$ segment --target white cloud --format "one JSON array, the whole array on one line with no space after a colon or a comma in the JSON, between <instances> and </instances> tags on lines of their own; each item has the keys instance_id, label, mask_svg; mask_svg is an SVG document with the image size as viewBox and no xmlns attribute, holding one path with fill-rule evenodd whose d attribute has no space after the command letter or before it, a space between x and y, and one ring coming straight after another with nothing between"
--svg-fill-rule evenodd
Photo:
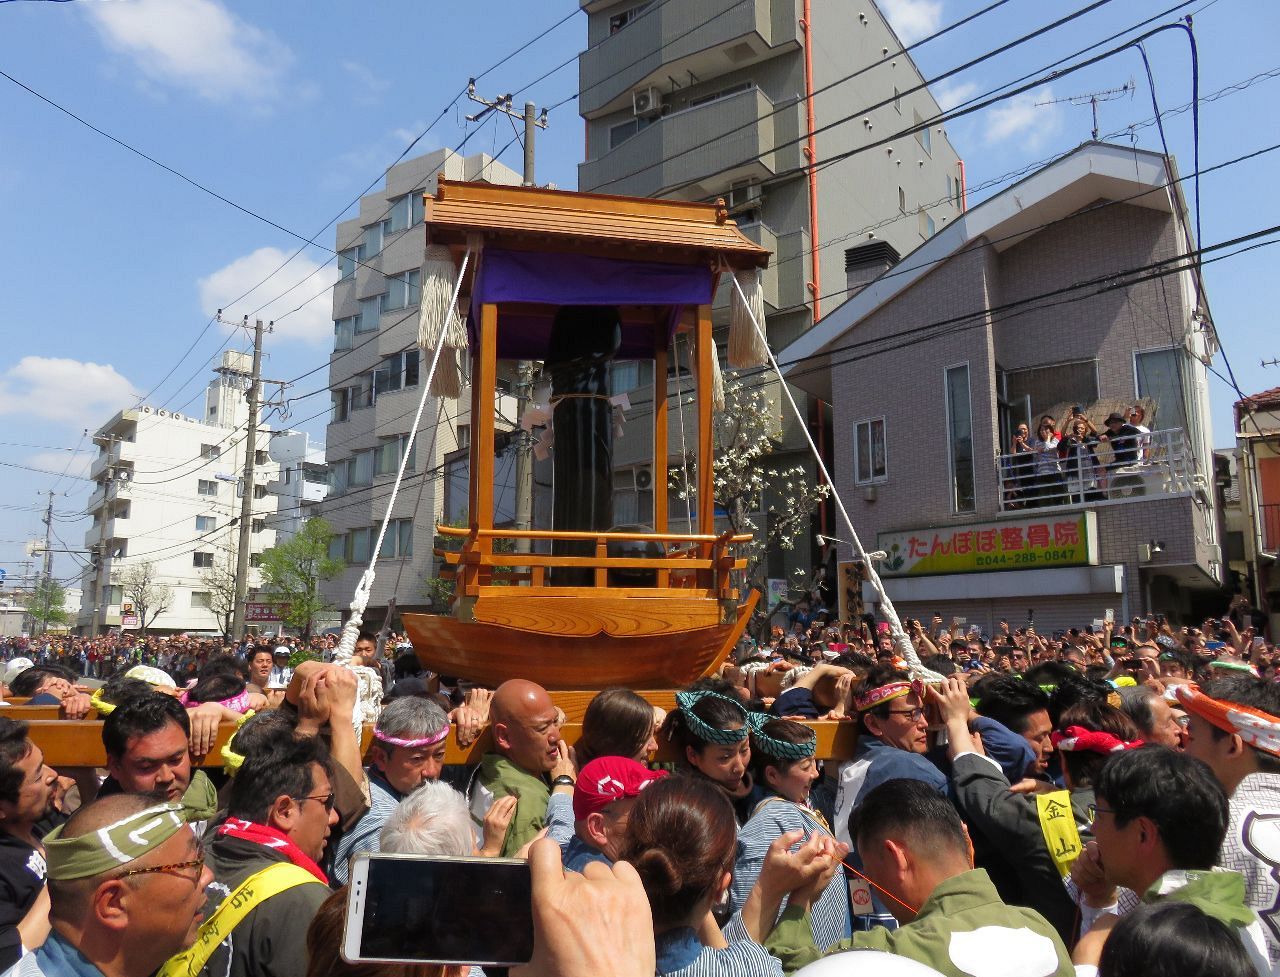
<instances>
[{"instance_id":1,"label":"white cloud","mask_svg":"<svg viewBox=\"0 0 1280 977\"><path fill-rule=\"evenodd\" d=\"M379 96L390 87L390 82L378 76L365 65L352 61L344 61L341 65L344 72L351 77L352 81L350 88L351 93L357 104L372 104L379 101Z\"/></svg>"},{"instance_id":2,"label":"white cloud","mask_svg":"<svg viewBox=\"0 0 1280 977\"><path fill-rule=\"evenodd\" d=\"M97 453L96 448L87 450L81 449L78 453L66 452L41 452L28 457L24 462L28 466L65 475L69 478L76 479L87 478L93 460ZM102 421L108 419L103 416Z\"/></svg>"},{"instance_id":3,"label":"white cloud","mask_svg":"<svg viewBox=\"0 0 1280 977\"><path fill-rule=\"evenodd\" d=\"M1046 141L1060 131L1062 124L1061 106L1057 104L1047 104L1053 97L1051 88L1047 85L1037 91L1022 93L992 108L987 118L986 141L991 144L1017 139L1024 150L1035 151L1042 147Z\"/></svg>"},{"instance_id":4,"label":"white cloud","mask_svg":"<svg viewBox=\"0 0 1280 977\"><path fill-rule=\"evenodd\" d=\"M0 413L35 417L46 420L70 423L82 428L96 429L117 411L137 400L139 393L128 380L111 366L65 358L27 356L0 375Z\"/></svg>"},{"instance_id":5,"label":"white cloud","mask_svg":"<svg viewBox=\"0 0 1280 977\"><path fill-rule=\"evenodd\" d=\"M944 82L930 89L942 111L949 111L972 98L978 91L977 83L967 82L954 83Z\"/></svg>"},{"instance_id":6,"label":"white cloud","mask_svg":"<svg viewBox=\"0 0 1280 977\"><path fill-rule=\"evenodd\" d=\"M294 59L289 49L274 36L239 19L216 0L130 0L126 2L102 2L85 5L94 24L108 46L130 57L137 68L149 81L182 86L211 101L243 100L259 106L275 99L280 93L280 79Z\"/></svg>"},{"instance_id":7,"label":"white cloud","mask_svg":"<svg viewBox=\"0 0 1280 977\"><path fill-rule=\"evenodd\" d=\"M942 9L943 5L942 0L881 0L879 7L904 45L909 45L937 31L941 25Z\"/></svg>"},{"instance_id":8,"label":"white cloud","mask_svg":"<svg viewBox=\"0 0 1280 977\"><path fill-rule=\"evenodd\" d=\"M235 260L197 282L202 311L211 316L221 307L225 321L237 322L246 314L268 321L275 320L274 335L277 339L319 343L331 340L333 328L330 288L337 279L337 268L332 264L321 265L303 256L294 259L280 272L232 307L225 305L273 274L289 254L275 247L262 247ZM259 309L269 299L269 304Z\"/></svg>"}]
</instances>

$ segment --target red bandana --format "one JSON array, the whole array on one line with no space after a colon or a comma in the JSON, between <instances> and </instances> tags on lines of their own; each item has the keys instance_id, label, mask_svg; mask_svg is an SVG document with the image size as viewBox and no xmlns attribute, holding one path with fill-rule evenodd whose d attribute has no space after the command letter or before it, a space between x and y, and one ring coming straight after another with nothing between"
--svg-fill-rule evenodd
<instances>
[{"instance_id":1,"label":"red bandana","mask_svg":"<svg viewBox=\"0 0 1280 977\"><path fill-rule=\"evenodd\" d=\"M1063 732L1054 731L1051 735L1051 741L1056 749L1067 752L1079 752L1086 751L1105 755L1114 752L1137 748L1144 745L1144 741L1140 739L1130 742L1124 741L1109 733L1091 730L1077 726L1070 726Z\"/></svg>"},{"instance_id":2,"label":"red bandana","mask_svg":"<svg viewBox=\"0 0 1280 977\"><path fill-rule=\"evenodd\" d=\"M306 870L327 886L330 882L318 865L289 839L287 835L271 827L237 818L228 818L226 822L217 829L218 836L227 836L256 843L277 851L284 855L294 864Z\"/></svg>"}]
</instances>

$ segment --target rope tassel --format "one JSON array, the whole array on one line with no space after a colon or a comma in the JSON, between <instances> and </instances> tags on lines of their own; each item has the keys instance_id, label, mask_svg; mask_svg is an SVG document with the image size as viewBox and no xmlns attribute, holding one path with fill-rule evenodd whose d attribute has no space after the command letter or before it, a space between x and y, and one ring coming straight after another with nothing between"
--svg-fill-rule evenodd
<instances>
[{"instance_id":1,"label":"rope tassel","mask_svg":"<svg viewBox=\"0 0 1280 977\"><path fill-rule=\"evenodd\" d=\"M765 314L761 270L756 267L734 271L735 288L730 299L730 325L727 352L728 364L736 370L768 365L768 349L754 326L754 322L764 322Z\"/></svg>"},{"instance_id":2,"label":"rope tassel","mask_svg":"<svg viewBox=\"0 0 1280 977\"><path fill-rule=\"evenodd\" d=\"M457 271L450 250L446 245L429 245L425 250L421 274L420 304L418 326L418 344L425 350L434 350L447 328L449 315L453 301L453 285Z\"/></svg>"},{"instance_id":3,"label":"rope tassel","mask_svg":"<svg viewBox=\"0 0 1280 977\"><path fill-rule=\"evenodd\" d=\"M710 341L711 349L711 393L713 410L722 413L725 409L725 387L723 374L719 361L718 351L714 339Z\"/></svg>"}]
</instances>

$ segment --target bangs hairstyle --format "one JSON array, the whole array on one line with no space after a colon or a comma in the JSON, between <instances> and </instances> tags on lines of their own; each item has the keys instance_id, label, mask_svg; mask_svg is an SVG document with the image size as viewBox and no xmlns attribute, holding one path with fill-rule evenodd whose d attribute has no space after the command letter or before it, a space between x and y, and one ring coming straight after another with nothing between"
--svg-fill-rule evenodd
<instances>
[{"instance_id":1,"label":"bangs hairstyle","mask_svg":"<svg viewBox=\"0 0 1280 977\"><path fill-rule=\"evenodd\" d=\"M765 769L770 766L784 774L801 760L774 756L769 751L769 744L753 731L751 735L752 769L758 783L765 783ZM760 729L764 736L787 743L804 744L813 740L813 734L809 727L795 721L786 719L772 719L764 724Z\"/></svg>"},{"instance_id":2,"label":"bangs hairstyle","mask_svg":"<svg viewBox=\"0 0 1280 977\"><path fill-rule=\"evenodd\" d=\"M28 723L0 717L0 801L11 803L17 802L24 778L23 773L15 765L24 759L32 750L32 744L28 737Z\"/></svg>"},{"instance_id":3,"label":"bangs hairstyle","mask_svg":"<svg viewBox=\"0 0 1280 977\"><path fill-rule=\"evenodd\" d=\"M744 715L745 708L732 702L713 696L704 696L692 708L692 713L713 729L725 730L745 727ZM662 736L678 745L682 759L686 748L691 748L698 752L712 744L697 735L690 726L681 708L674 708L667 716L662 727Z\"/></svg>"},{"instance_id":4,"label":"bangs hairstyle","mask_svg":"<svg viewBox=\"0 0 1280 977\"><path fill-rule=\"evenodd\" d=\"M579 769L592 759L602 756L634 757L642 751L653 733L655 716L653 705L629 689L616 687L604 689L593 698L583 716L581 735L575 746Z\"/></svg>"},{"instance_id":5,"label":"bangs hairstyle","mask_svg":"<svg viewBox=\"0 0 1280 977\"><path fill-rule=\"evenodd\" d=\"M619 857L632 864L641 879L650 902L655 929L665 929L684 924L697 906L732 870L736 855L737 823L731 803L720 788L698 778L680 776L661 779L642 791L630 813L626 841Z\"/></svg>"}]
</instances>

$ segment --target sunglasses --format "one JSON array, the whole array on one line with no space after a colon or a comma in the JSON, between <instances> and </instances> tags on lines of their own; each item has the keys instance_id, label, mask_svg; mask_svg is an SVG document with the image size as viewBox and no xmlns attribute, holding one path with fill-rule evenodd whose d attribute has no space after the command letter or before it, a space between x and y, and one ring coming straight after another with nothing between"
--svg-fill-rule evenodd
<instances>
[{"instance_id":1,"label":"sunglasses","mask_svg":"<svg viewBox=\"0 0 1280 977\"><path fill-rule=\"evenodd\" d=\"M326 795L310 795L291 798L296 801L301 802L310 800L322 803L327 812L333 812L335 805L335 794L331 792Z\"/></svg>"}]
</instances>

